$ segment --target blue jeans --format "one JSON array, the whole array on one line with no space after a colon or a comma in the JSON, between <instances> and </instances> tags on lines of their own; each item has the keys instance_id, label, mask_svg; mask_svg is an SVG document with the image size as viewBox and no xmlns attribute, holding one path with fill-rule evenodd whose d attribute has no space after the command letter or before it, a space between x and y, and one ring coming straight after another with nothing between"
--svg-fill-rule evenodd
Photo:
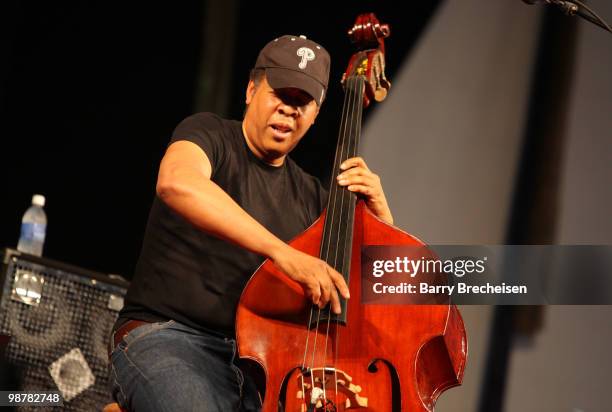
<instances>
[{"instance_id":1,"label":"blue jeans","mask_svg":"<svg viewBox=\"0 0 612 412\"><path fill-rule=\"evenodd\" d=\"M171 321L146 324L135 328L126 335L112 352L110 370L113 396L121 407L133 412L220 411L258 411L261 407L258 393L252 380L241 372L234 362L236 355L236 341L197 330L171 320Z\"/></svg>"}]
</instances>

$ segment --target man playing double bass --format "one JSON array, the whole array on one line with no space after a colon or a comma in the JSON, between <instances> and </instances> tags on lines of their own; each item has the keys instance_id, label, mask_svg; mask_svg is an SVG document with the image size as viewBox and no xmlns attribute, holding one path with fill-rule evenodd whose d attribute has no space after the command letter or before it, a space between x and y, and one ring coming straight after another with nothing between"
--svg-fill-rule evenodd
<instances>
[{"instance_id":1,"label":"man playing double bass","mask_svg":"<svg viewBox=\"0 0 612 412\"><path fill-rule=\"evenodd\" d=\"M204 411L259 410L260 402L252 381L235 365L236 352L234 325L237 303L249 277L265 258L272 260L288 277L300 284L309 298L321 308L330 303L334 312L340 313L339 294L348 299L348 288L342 276L323 261L290 247L286 242L307 228L322 212L328 195L317 179L305 173L287 156L314 123L326 94L329 76L330 56L323 47L303 36L283 36L268 43L260 52L246 89L247 110L242 121L225 120L211 113L197 113L178 124L160 166L156 191L136 272L111 338L111 373L114 397L124 409L132 411ZM391 224L392 217L378 177L369 170L362 158L353 158L344 162L336 183L364 197L372 213Z\"/></svg>"}]
</instances>

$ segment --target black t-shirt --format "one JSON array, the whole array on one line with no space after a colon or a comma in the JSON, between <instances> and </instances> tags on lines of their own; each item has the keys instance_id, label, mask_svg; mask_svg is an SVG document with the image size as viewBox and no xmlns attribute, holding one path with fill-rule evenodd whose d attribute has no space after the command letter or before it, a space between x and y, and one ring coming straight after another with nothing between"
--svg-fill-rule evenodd
<instances>
[{"instance_id":1,"label":"black t-shirt","mask_svg":"<svg viewBox=\"0 0 612 412\"><path fill-rule=\"evenodd\" d=\"M173 319L193 327L217 331L229 336L234 334L235 313L238 301L245 284L265 258L202 232L155 197L150 213L140 257L117 326L126 318L153 321ZM182 121L174 131L171 141L185 140L193 142L204 150L212 165L211 179L227 193L249 214L282 240L288 241L307 228L320 215L328 194L317 179L307 174L288 157L280 168L268 165L255 156L248 147L242 132L241 122L222 119L210 113L198 113Z\"/></svg>"}]
</instances>

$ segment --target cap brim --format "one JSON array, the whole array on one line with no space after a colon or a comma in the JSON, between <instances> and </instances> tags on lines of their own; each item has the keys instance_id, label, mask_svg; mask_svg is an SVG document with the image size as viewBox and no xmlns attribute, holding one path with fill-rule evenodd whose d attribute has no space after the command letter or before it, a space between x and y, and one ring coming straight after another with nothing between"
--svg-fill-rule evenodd
<instances>
[{"instance_id":1,"label":"cap brim","mask_svg":"<svg viewBox=\"0 0 612 412\"><path fill-rule=\"evenodd\" d=\"M296 70L281 68L265 68L267 82L273 89L286 88L297 88L302 90L309 94L315 101L319 105L321 105L325 97L325 89L321 83L308 75Z\"/></svg>"}]
</instances>

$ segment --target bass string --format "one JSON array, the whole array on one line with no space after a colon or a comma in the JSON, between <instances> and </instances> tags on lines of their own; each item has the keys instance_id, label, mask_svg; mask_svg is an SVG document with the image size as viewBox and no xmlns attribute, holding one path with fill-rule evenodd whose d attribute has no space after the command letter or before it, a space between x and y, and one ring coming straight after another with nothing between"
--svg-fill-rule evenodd
<instances>
[{"instance_id":1,"label":"bass string","mask_svg":"<svg viewBox=\"0 0 612 412\"><path fill-rule=\"evenodd\" d=\"M354 195L346 189L335 186L335 190L332 205L332 217L329 227L328 237L330 241L325 250L326 261L333 267L343 273L347 272L349 266L350 249L352 245L351 238L354 209ZM357 155L358 140L361 129L361 123L363 91L363 77L350 77L347 81L347 92L345 96L345 106L346 110L343 114L343 126L341 136L340 149L337 153L341 158L334 164L338 168L341 162ZM338 381L336 368L339 343L339 332L337 322L334 326L335 342L334 360L332 366L334 373L334 397L337 404L338 391L337 386ZM327 319L328 321L325 339L325 348L323 358L323 363L327 360L327 355L331 317L331 308L328 307ZM323 365L322 382L324 404L328 403L325 382L325 365ZM320 316L318 316L316 327L315 339L317 339ZM316 348L313 347L312 368L314 364ZM335 247L331 247L333 234L335 237ZM337 228L333 223L339 213ZM333 252L333 262L329 257ZM341 171L335 170L334 176ZM337 196L341 196L338 202Z\"/></svg>"},{"instance_id":2,"label":"bass string","mask_svg":"<svg viewBox=\"0 0 612 412\"><path fill-rule=\"evenodd\" d=\"M345 95L349 102L347 109L348 114L345 118L343 124L340 158L334 165L335 170L332 176L332 180L335 190L335 195L340 194L340 201L337 231L332 223L330 226L330 235L331 235L336 235L335 247L331 249L331 236L330 237L330 243L326 251L326 261L335 269L342 273L344 268L338 266L337 258L343 223L344 209L344 199L345 201L344 191L336 185L334 179L340 172L339 166L344 160L348 159L350 143L351 130L352 126L351 118L354 110L354 81L352 76L347 81L347 90ZM327 359L327 352L329 336L329 328L331 321L331 308L328 306L327 321L328 319L325 340L325 348L323 358L323 372L322 376L324 381L325 375L325 363ZM337 390L337 375L335 366L337 359L334 353L334 361L332 365L334 372L334 397L336 404L338 395ZM323 381L323 396L324 404L328 403L327 402L326 384ZM333 262L329 259L331 251L335 252ZM338 203L337 199L334 199L334 209ZM349 129L347 134L347 124ZM347 153L344 155L345 149ZM335 330L337 335L337 327ZM338 337L336 336L336 342Z\"/></svg>"},{"instance_id":3,"label":"bass string","mask_svg":"<svg viewBox=\"0 0 612 412\"><path fill-rule=\"evenodd\" d=\"M320 255L323 260L327 262L329 257L329 248L336 211L337 198L338 194L337 186L332 185L331 190L324 227L323 240L321 247ZM332 176L336 174L344 152L346 123L348 119L347 112L349 106L348 102L350 93L345 93L340 129L339 140L336 150L334 163L334 167ZM310 365L311 388L314 388L314 381L313 372L316 349L316 343L318 336L318 328L320 320L321 310L322 309L318 308L317 318L315 330L315 335L311 360ZM307 332L302 369L304 372L306 369L306 360L308 351L310 334L310 326L312 323L313 314L315 306L311 305L309 320L306 326ZM305 392L303 388L303 398L306 403Z\"/></svg>"},{"instance_id":4,"label":"bass string","mask_svg":"<svg viewBox=\"0 0 612 412\"><path fill-rule=\"evenodd\" d=\"M345 217L344 228L339 229L344 232L344 242L342 250L338 246L335 251L334 266L338 266L338 257L342 258L342 272L349 274L350 262L350 254L352 247L352 236L355 201L354 195L347 190L342 190L343 195L342 204L343 212L340 217ZM354 97L350 113L353 118L350 121L351 128L355 126L355 131L351 135L353 137L349 139L347 151L347 158L355 157L357 154L358 143L361 131L362 104L364 87L364 80L362 76L355 77L353 92ZM338 404L338 387L337 370L336 366L339 352L340 331L337 321L334 326L335 344L333 367L334 372L335 394L335 403ZM346 206L343 205L346 198Z\"/></svg>"}]
</instances>

